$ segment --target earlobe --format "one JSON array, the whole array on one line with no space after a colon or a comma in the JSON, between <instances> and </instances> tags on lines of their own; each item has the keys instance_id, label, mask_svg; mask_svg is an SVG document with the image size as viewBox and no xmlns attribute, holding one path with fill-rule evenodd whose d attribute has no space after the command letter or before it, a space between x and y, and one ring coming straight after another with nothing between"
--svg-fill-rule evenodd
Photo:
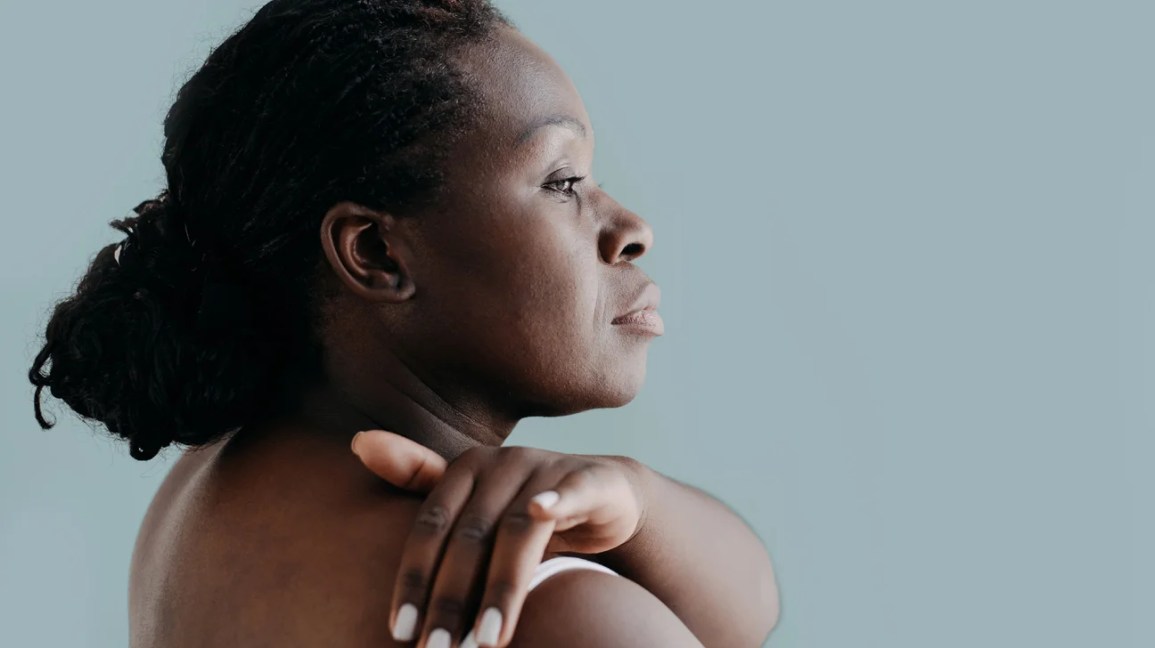
<instances>
[{"instance_id":1,"label":"earlobe","mask_svg":"<svg viewBox=\"0 0 1155 648\"><path fill-rule=\"evenodd\" d=\"M370 209L352 202L341 202L331 207L323 219L320 232L322 249L331 268L344 286L358 296L373 301L398 303L410 299L415 292L415 285L409 272L405 241L396 227L397 219L392 215Z\"/></svg>"}]
</instances>

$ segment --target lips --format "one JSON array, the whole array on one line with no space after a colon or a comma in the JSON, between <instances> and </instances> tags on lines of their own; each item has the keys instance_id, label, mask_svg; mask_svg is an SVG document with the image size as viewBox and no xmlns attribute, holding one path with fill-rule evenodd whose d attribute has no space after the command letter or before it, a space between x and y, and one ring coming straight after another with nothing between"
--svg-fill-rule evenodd
<instances>
[{"instance_id":1,"label":"lips","mask_svg":"<svg viewBox=\"0 0 1155 648\"><path fill-rule=\"evenodd\" d=\"M615 325L624 325L628 324L641 325L651 324L655 322L660 321L661 317L655 310L644 310L638 312L629 314L615 319L612 323Z\"/></svg>"},{"instance_id":2,"label":"lips","mask_svg":"<svg viewBox=\"0 0 1155 648\"><path fill-rule=\"evenodd\" d=\"M645 285L635 299L629 311L613 319L610 324L656 335L662 335L664 331L664 323L657 309L660 303L660 290L656 284L651 282Z\"/></svg>"}]
</instances>

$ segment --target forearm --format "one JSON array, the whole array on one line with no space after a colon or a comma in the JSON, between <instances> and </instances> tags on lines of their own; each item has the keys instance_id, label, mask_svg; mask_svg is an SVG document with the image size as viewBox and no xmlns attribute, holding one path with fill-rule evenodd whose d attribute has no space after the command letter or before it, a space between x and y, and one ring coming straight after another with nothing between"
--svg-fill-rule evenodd
<instances>
[{"instance_id":1,"label":"forearm","mask_svg":"<svg viewBox=\"0 0 1155 648\"><path fill-rule=\"evenodd\" d=\"M700 490L667 477L633 460L622 457L612 457L630 466L647 498L642 527L634 538L616 549L599 555L598 560L640 584L664 602L708 648L753 648L761 645L777 620L779 605L777 587L769 555L759 538L734 512L717 500Z\"/></svg>"}]
</instances>

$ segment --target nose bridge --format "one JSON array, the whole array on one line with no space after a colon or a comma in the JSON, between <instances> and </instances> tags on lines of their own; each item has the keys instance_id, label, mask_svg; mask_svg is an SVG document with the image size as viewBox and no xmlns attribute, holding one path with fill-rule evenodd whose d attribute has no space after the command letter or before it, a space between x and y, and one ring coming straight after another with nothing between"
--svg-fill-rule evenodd
<instances>
[{"instance_id":1,"label":"nose bridge","mask_svg":"<svg viewBox=\"0 0 1155 648\"><path fill-rule=\"evenodd\" d=\"M604 191L601 196L597 206L601 226L599 243L602 259L612 265L622 261L633 261L645 254L653 246L653 230L646 220L639 215L623 206Z\"/></svg>"}]
</instances>

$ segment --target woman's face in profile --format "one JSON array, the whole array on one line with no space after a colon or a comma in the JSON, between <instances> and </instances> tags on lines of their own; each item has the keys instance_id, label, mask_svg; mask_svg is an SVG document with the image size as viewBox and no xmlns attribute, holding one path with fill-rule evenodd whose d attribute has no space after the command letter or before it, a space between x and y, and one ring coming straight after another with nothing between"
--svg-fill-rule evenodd
<instances>
[{"instance_id":1,"label":"woman's face in profile","mask_svg":"<svg viewBox=\"0 0 1155 648\"><path fill-rule=\"evenodd\" d=\"M502 27L492 43L467 49L458 58L460 68L481 94L483 108L478 125L454 146L447 161L445 195L436 208L404 223L412 229L415 306L406 337L417 340L403 351L411 357L419 353L423 366L475 382L472 387L516 408L519 415L559 415L591 408L620 406L634 398L644 379L648 342L661 331L661 320L652 312L622 323L619 317L658 305L657 288L633 262L652 246L652 232L647 223L601 190L593 177L594 135L586 109L571 80L547 54L515 30Z\"/></svg>"}]
</instances>

